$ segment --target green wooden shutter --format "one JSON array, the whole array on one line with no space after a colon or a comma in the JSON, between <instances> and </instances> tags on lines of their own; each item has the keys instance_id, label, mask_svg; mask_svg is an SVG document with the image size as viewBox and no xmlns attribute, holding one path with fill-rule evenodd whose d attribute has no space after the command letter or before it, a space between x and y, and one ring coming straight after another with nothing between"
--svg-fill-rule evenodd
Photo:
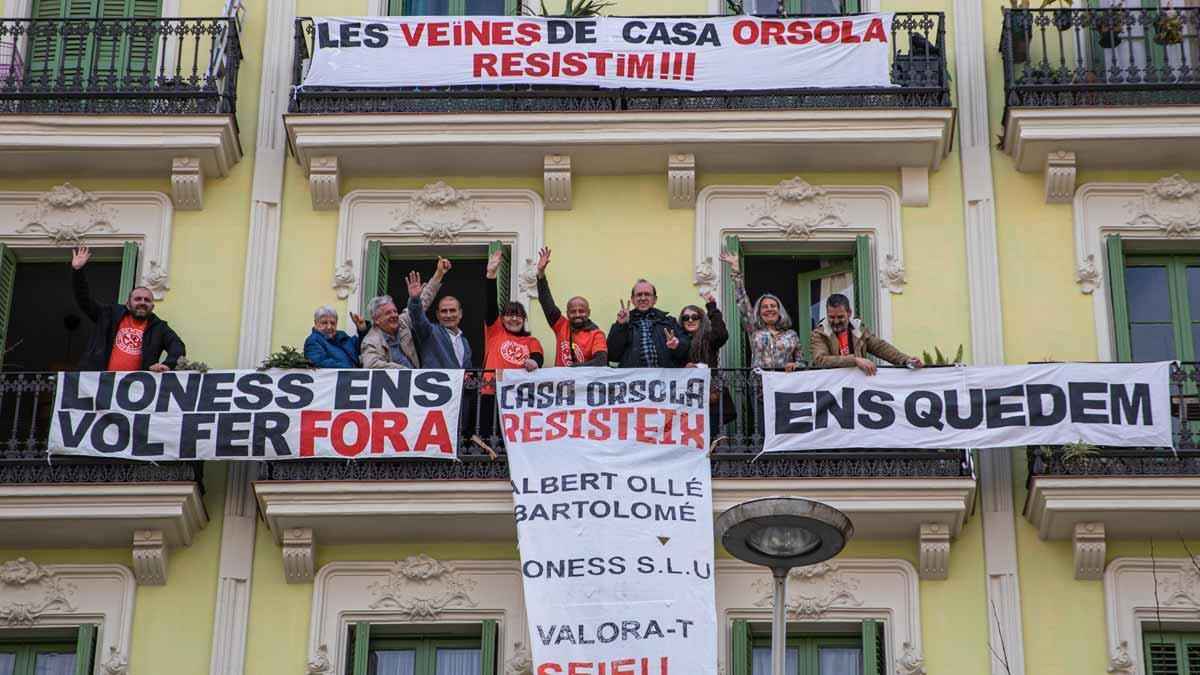
<instances>
[{"instance_id":1,"label":"green wooden shutter","mask_svg":"<svg viewBox=\"0 0 1200 675\"><path fill-rule=\"evenodd\" d=\"M1125 265L1122 241L1119 235L1112 235L1105 238L1107 258L1107 275L1117 357L1119 361L1129 361L1132 357L1131 340L1125 279Z\"/></svg>"},{"instance_id":2,"label":"green wooden shutter","mask_svg":"<svg viewBox=\"0 0 1200 675\"><path fill-rule=\"evenodd\" d=\"M481 642L481 675L497 675L497 651L498 621L493 619L486 619L482 621Z\"/></svg>"},{"instance_id":3,"label":"green wooden shutter","mask_svg":"<svg viewBox=\"0 0 1200 675\"><path fill-rule=\"evenodd\" d=\"M78 629L76 645L75 668L74 675L90 675L92 671L92 663L94 659L94 651L97 633L97 624L81 624Z\"/></svg>"},{"instance_id":4,"label":"green wooden shutter","mask_svg":"<svg viewBox=\"0 0 1200 675\"><path fill-rule=\"evenodd\" d=\"M752 637L748 620L737 619L733 621L732 627L731 664L730 671L732 675L752 675Z\"/></svg>"},{"instance_id":5,"label":"green wooden shutter","mask_svg":"<svg viewBox=\"0 0 1200 675\"><path fill-rule=\"evenodd\" d=\"M504 307L510 300L511 268L511 249L500 241L494 241L489 244L488 251L489 259L498 250L503 251L501 263L497 272L497 300L500 310L503 311Z\"/></svg>"},{"instance_id":6,"label":"green wooden shutter","mask_svg":"<svg viewBox=\"0 0 1200 675\"><path fill-rule=\"evenodd\" d=\"M722 267L722 295L724 315L729 337L725 347L725 361L724 366L730 368L739 368L746 367L744 331L737 303L737 299L730 267L717 261ZM736 235L727 235L724 242L725 252L742 257L740 241Z\"/></svg>"},{"instance_id":7,"label":"green wooden shutter","mask_svg":"<svg viewBox=\"0 0 1200 675\"><path fill-rule=\"evenodd\" d=\"M111 72L123 86L137 86L148 87L154 83L159 39L158 32L159 24L151 21L139 22L128 21L123 24L133 35L126 33L117 41L110 40L108 49L116 52L105 60L103 47L98 49L97 67L102 67L104 63L111 63ZM141 18L152 19L161 16L160 0L102 0L102 17Z\"/></svg>"},{"instance_id":8,"label":"green wooden shutter","mask_svg":"<svg viewBox=\"0 0 1200 675\"><path fill-rule=\"evenodd\" d=\"M1184 636L1183 645L1185 652L1185 656L1189 675L1200 675L1200 635Z\"/></svg>"},{"instance_id":9,"label":"green wooden shutter","mask_svg":"<svg viewBox=\"0 0 1200 675\"><path fill-rule=\"evenodd\" d=\"M356 622L353 628L353 649L350 675L368 675L370 647L370 624L366 622Z\"/></svg>"},{"instance_id":10,"label":"green wooden shutter","mask_svg":"<svg viewBox=\"0 0 1200 675\"><path fill-rule=\"evenodd\" d=\"M136 283L138 264L138 258L139 248L137 242L125 242L123 245L122 262L117 303L125 303Z\"/></svg>"},{"instance_id":11,"label":"green wooden shutter","mask_svg":"<svg viewBox=\"0 0 1200 675\"><path fill-rule=\"evenodd\" d=\"M855 315L873 330L877 329L875 318L875 279L870 238L864 235L858 235L856 239L854 267L855 305Z\"/></svg>"},{"instance_id":12,"label":"green wooden shutter","mask_svg":"<svg viewBox=\"0 0 1200 675\"><path fill-rule=\"evenodd\" d=\"M0 242L0 364L2 364L7 347L7 332L11 309L11 304L14 290L17 261L12 248Z\"/></svg>"},{"instance_id":13,"label":"green wooden shutter","mask_svg":"<svg viewBox=\"0 0 1200 675\"><path fill-rule=\"evenodd\" d=\"M368 245L365 276L363 288L363 306L365 310L371 298L388 294L388 278L389 258L380 241L369 241Z\"/></svg>"},{"instance_id":14,"label":"green wooden shutter","mask_svg":"<svg viewBox=\"0 0 1200 675\"><path fill-rule=\"evenodd\" d=\"M863 661L863 675L887 675L886 664L886 654L884 648L883 622L872 620L864 620L861 628Z\"/></svg>"},{"instance_id":15,"label":"green wooden shutter","mask_svg":"<svg viewBox=\"0 0 1200 675\"><path fill-rule=\"evenodd\" d=\"M91 61L91 39L85 35L73 35L65 38L61 33L65 23L58 21L36 23L37 19L83 18L96 16L100 10L96 0L36 0L30 15L36 20L31 28L33 36L30 41L26 70L28 79L44 87L82 87L86 83L87 71Z\"/></svg>"}]
</instances>

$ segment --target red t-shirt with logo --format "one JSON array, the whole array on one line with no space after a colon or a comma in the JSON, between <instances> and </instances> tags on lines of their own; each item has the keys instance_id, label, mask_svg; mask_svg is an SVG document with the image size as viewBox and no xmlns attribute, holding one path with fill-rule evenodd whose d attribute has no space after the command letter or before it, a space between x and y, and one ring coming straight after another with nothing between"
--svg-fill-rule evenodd
<instances>
[{"instance_id":1,"label":"red t-shirt with logo","mask_svg":"<svg viewBox=\"0 0 1200 675\"><path fill-rule=\"evenodd\" d=\"M604 332L598 328L577 330L572 334L569 318L561 314L557 321L553 324L552 328L556 338L557 345L555 366L560 367L565 367L584 362L590 359L598 352L607 352L607 344Z\"/></svg>"},{"instance_id":2,"label":"red t-shirt with logo","mask_svg":"<svg viewBox=\"0 0 1200 675\"><path fill-rule=\"evenodd\" d=\"M849 330L837 334L839 345L839 350L841 356L850 355L849 338Z\"/></svg>"},{"instance_id":3,"label":"red t-shirt with logo","mask_svg":"<svg viewBox=\"0 0 1200 675\"><path fill-rule=\"evenodd\" d=\"M136 319L130 314L126 314L122 319L118 327L107 367L108 371L131 371L140 370L142 365L143 337L148 321Z\"/></svg>"},{"instance_id":4,"label":"red t-shirt with logo","mask_svg":"<svg viewBox=\"0 0 1200 675\"><path fill-rule=\"evenodd\" d=\"M522 368L532 353L544 353L539 340L531 335L519 336L511 334L503 326L500 318L485 327L485 355L483 366L485 370L497 370ZM483 393L493 394L495 390L491 382L493 378L489 372L485 378L488 382L483 389Z\"/></svg>"}]
</instances>

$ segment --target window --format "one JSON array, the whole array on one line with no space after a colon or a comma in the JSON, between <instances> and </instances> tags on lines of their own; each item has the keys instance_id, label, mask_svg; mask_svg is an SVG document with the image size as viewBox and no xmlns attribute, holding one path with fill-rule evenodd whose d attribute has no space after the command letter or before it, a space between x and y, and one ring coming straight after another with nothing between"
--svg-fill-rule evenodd
<instances>
[{"instance_id":1,"label":"window","mask_svg":"<svg viewBox=\"0 0 1200 675\"><path fill-rule=\"evenodd\" d=\"M438 15L459 16L464 15L484 16L517 15L519 6L518 0L388 0L388 15L393 16L407 16Z\"/></svg>"},{"instance_id":2,"label":"window","mask_svg":"<svg viewBox=\"0 0 1200 675\"><path fill-rule=\"evenodd\" d=\"M465 632L450 634L396 632L399 627L357 623L351 629L347 675L492 675L496 673L496 652L497 624L496 620L485 620L479 626L461 627L472 631L474 635Z\"/></svg>"},{"instance_id":3,"label":"window","mask_svg":"<svg viewBox=\"0 0 1200 675\"><path fill-rule=\"evenodd\" d=\"M1146 632L1143 637L1145 668L1147 675L1200 675L1200 633L1164 632Z\"/></svg>"},{"instance_id":4,"label":"window","mask_svg":"<svg viewBox=\"0 0 1200 675\"><path fill-rule=\"evenodd\" d=\"M34 633L22 636L5 637L9 631L0 631L0 675L85 675L90 673L97 627L91 624L86 624L79 627L74 636L66 635L36 637Z\"/></svg>"},{"instance_id":5,"label":"window","mask_svg":"<svg viewBox=\"0 0 1200 675\"><path fill-rule=\"evenodd\" d=\"M863 621L858 633L790 633L785 650L785 674L790 675L886 675L886 661L882 621ZM733 662L732 675L771 675L771 645L769 635L752 632L747 621L734 621L733 631L734 647L731 652Z\"/></svg>"},{"instance_id":6,"label":"window","mask_svg":"<svg viewBox=\"0 0 1200 675\"><path fill-rule=\"evenodd\" d=\"M1167 360L1195 361L1200 353L1200 256L1125 256L1119 237L1109 237L1108 242L1110 281L1118 359L1125 361L1143 362Z\"/></svg>"},{"instance_id":7,"label":"window","mask_svg":"<svg viewBox=\"0 0 1200 675\"><path fill-rule=\"evenodd\" d=\"M36 20L101 18L108 19L157 18L161 15L161 0L34 0L31 16L35 21L32 25L26 71L27 81L36 86L47 86L88 88L94 86L111 87L123 84L151 85L154 81L158 43L157 26L147 22L124 21L105 30L80 30L85 22L70 24L71 30L66 32L64 22L48 21L39 24Z\"/></svg>"},{"instance_id":8,"label":"window","mask_svg":"<svg viewBox=\"0 0 1200 675\"><path fill-rule=\"evenodd\" d=\"M852 14L860 12L860 0L744 0L744 6L745 13L755 15L775 15L780 14L793 15Z\"/></svg>"}]
</instances>

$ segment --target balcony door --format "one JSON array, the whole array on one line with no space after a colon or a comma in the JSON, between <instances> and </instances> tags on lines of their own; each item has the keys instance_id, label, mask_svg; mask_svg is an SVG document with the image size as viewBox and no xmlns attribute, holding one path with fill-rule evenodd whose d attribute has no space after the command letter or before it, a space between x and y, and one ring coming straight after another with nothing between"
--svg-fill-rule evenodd
<instances>
[{"instance_id":1,"label":"balcony door","mask_svg":"<svg viewBox=\"0 0 1200 675\"><path fill-rule=\"evenodd\" d=\"M1101 26L1112 25L1120 29L1116 32L1090 31L1090 60L1093 76L1104 82L1119 83L1167 83L1177 81L1184 67L1195 69L1198 64L1196 33L1187 14L1172 15L1169 11L1171 5L1154 0L1088 0L1088 7L1093 10L1109 10L1093 14L1093 25L1099 22ZM1165 33L1166 21L1179 20L1182 40L1174 45Z\"/></svg>"},{"instance_id":2,"label":"balcony door","mask_svg":"<svg viewBox=\"0 0 1200 675\"><path fill-rule=\"evenodd\" d=\"M388 15L393 16L487 16L516 15L519 4L517 0L388 0Z\"/></svg>"},{"instance_id":3,"label":"balcony door","mask_svg":"<svg viewBox=\"0 0 1200 675\"><path fill-rule=\"evenodd\" d=\"M1122 361L1147 362L1168 360L1195 361L1200 353L1200 256L1184 255L1158 256L1126 256L1120 249L1120 240L1114 237L1109 240L1109 256L1114 320L1118 356Z\"/></svg>"},{"instance_id":4,"label":"balcony door","mask_svg":"<svg viewBox=\"0 0 1200 675\"><path fill-rule=\"evenodd\" d=\"M31 14L32 22L26 62L26 84L31 87L65 92L137 87L149 87L155 84L155 72L159 41L164 39L158 22L150 20L160 18L162 0L34 0Z\"/></svg>"}]
</instances>

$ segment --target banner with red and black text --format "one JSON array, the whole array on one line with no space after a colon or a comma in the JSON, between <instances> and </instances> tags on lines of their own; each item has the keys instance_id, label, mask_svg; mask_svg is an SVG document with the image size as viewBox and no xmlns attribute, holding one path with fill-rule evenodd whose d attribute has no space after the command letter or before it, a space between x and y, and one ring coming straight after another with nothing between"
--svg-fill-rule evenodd
<instances>
[{"instance_id":1,"label":"banner with red and black text","mask_svg":"<svg viewBox=\"0 0 1200 675\"><path fill-rule=\"evenodd\" d=\"M301 458L369 458L410 457L455 459L464 372L448 370L327 370L294 371L72 372L59 373L48 446L50 453L154 461L201 460L271 460Z\"/></svg>"},{"instance_id":2,"label":"banner with red and black text","mask_svg":"<svg viewBox=\"0 0 1200 675\"><path fill-rule=\"evenodd\" d=\"M509 370L498 376L498 401L510 469L534 673L548 675L636 673L640 675L716 675L716 628L712 499L708 443L709 370L705 369L646 369L560 368L533 371Z\"/></svg>"},{"instance_id":3,"label":"banner with red and black text","mask_svg":"<svg viewBox=\"0 0 1200 675\"><path fill-rule=\"evenodd\" d=\"M891 87L892 13L880 13L840 17L760 18L745 16L678 18L599 17L571 19L519 16L316 17L314 23L312 55L301 87L437 87L461 85L520 84L576 85L606 88L651 88L689 90L772 90L814 88Z\"/></svg>"}]
</instances>

